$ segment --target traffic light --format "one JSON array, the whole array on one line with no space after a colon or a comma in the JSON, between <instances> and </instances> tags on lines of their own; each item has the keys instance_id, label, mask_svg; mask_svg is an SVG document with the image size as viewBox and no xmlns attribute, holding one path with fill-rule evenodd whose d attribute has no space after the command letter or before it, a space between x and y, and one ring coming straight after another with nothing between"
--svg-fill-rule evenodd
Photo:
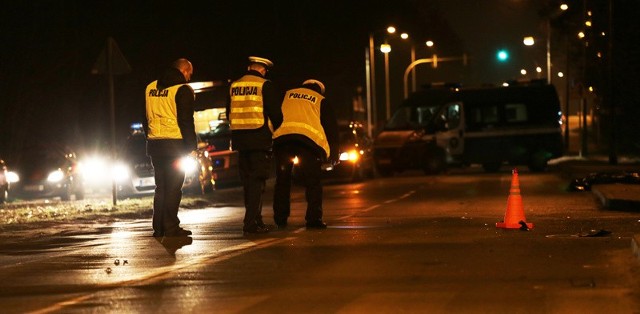
<instances>
[{"instance_id":1,"label":"traffic light","mask_svg":"<svg viewBox=\"0 0 640 314\"><path fill-rule=\"evenodd\" d=\"M509 58L509 54L507 50L503 49L502 49L498 51L496 55L498 61L500 62L504 62L508 60Z\"/></svg>"}]
</instances>

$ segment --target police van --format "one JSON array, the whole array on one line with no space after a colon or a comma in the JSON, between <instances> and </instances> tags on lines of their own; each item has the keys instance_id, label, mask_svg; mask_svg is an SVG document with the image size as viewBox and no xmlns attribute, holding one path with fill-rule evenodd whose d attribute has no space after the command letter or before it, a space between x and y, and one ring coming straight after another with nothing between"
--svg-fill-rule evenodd
<instances>
[{"instance_id":1,"label":"police van","mask_svg":"<svg viewBox=\"0 0 640 314\"><path fill-rule=\"evenodd\" d=\"M562 114L557 93L553 86L539 81L502 87L462 88L453 86L438 88L429 88L413 93L402 104L375 139L374 144L374 157L379 174L385 176L408 169L421 169L428 174L440 172L451 166L466 166L472 164L479 164L488 172L498 171L505 162L514 165L527 165L530 170L538 172L546 169L548 160L562 156L563 144L561 125Z\"/></svg>"}]
</instances>

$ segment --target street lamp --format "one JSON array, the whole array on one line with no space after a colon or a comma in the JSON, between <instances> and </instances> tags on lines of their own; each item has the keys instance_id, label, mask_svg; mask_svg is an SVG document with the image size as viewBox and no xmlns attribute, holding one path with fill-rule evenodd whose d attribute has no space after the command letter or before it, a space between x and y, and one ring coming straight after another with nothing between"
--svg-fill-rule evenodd
<instances>
[{"instance_id":1,"label":"street lamp","mask_svg":"<svg viewBox=\"0 0 640 314\"><path fill-rule=\"evenodd\" d=\"M369 32L369 41L368 54L365 50L365 57L367 61L367 103L368 111L367 109L368 131L368 135L372 136L372 124L377 121L377 105L376 82L375 59L375 51L374 34L380 31ZM392 34L396 32L396 27L390 26L385 29L386 33Z\"/></svg>"},{"instance_id":2,"label":"street lamp","mask_svg":"<svg viewBox=\"0 0 640 314\"><path fill-rule=\"evenodd\" d=\"M388 44L382 44L380 47L381 52L385 53L384 54L385 74L385 93L386 99L385 97L386 103L386 119L388 120L390 117L390 90L389 67L389 54L391 50L391 46Z\"/></svg>"}]
</instances>

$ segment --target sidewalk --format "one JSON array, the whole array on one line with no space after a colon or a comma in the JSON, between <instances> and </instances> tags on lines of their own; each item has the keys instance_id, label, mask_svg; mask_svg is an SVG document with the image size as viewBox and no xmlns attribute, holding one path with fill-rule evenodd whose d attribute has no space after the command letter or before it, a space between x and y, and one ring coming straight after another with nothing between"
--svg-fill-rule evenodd
<instances>
[{"instance_id":1,"label":"sidewalk","mask_svg":"<svg viewBox=\"0 0 640 314\"><path fill-rule=\"evenodd\" d=\"M640 173L640 159L635 159L619 157L617 165L610 165L606 156L597 155L588 157L572 156L566 156L549 162L550 168L555 170L562 174L562 176L572 180L585 177L591 174L597 173L601 174L631 172ZM635 210L640 211L640 184L627 184L615 182L608 183L602 182L603 183L594 182L591 191L600 202L605 209L616 210Z\"/></svg>"}]
</instances>

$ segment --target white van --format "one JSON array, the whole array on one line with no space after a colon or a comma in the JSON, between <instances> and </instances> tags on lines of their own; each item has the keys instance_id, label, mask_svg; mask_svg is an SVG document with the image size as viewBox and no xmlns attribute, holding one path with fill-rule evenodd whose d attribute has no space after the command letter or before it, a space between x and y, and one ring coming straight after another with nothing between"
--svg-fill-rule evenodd
<instances>
[{"instance_id":1,"label":"white van","mask_svg":"<svg viewBox=\"0 0 640 314\"><path fill-rule=\"evenodd\" d=\"M422 169L426 173L435 173L443 171L446 167L460 165L481 164L486 171L498 171L504 162L514 165L526 165L533 171L545 171L548 160L561 156L563 151L561 124L562 115L556 90L552 85L540 84L530 84L505 87L463 88L459 87L427 89L415 93L405 100L375 139L374 146L374 156L378 172L382 175L388 175L408 169Z\"/></svg>"}]
</instances>

